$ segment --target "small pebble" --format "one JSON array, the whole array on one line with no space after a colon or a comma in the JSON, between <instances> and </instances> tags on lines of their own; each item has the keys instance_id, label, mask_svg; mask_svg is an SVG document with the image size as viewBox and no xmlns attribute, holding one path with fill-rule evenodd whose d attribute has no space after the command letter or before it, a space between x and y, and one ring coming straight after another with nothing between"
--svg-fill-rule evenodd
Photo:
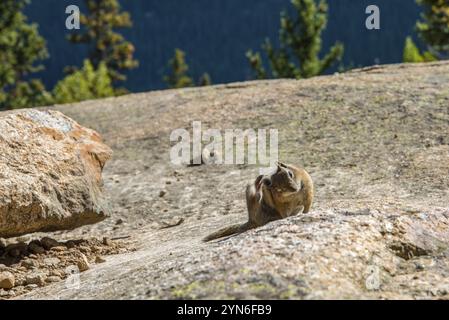
<instances>
[{"instance_id":1,"label":"small pebble","mask_svg":"<svg viewBox=\"0 0 449 320\"><path fill-rule=\"evenodd\" d=\"M80 272L82 272L86 271L90 269L90 265L87 258L84 254L81 253L79 257L77 262L77 266Z\"/></svg>"},{"instance_id":2,"label":"small pebble","mask_svg":"<svg viewBox=\"0 0 449 320\"><path fill-rule=\"evenodd\" d=\"M107 261L103 258L104 257L99 256L96 256L95 263L103 263Z\"/></svg>"},{"instance_id":3,"label":"small pebble","mask_svg":"<svg viewBox=\"0 0 449 320\"><path fill-rule=\"evenodd\" d=\"M32 269L38 267L38 265L39 265L37 261L33 259L26 259L21 262L21 265L27 268L28 269Z\"/></svg>"},{"instance_id":4,"label":"small pebble","mask_svg":"<svg viewBox=\"0 0 449 320\"><path fill-rule=\"evenodd\" d=\"M58 270L52 270L50 273L50 277L54 276L62 278L64 275L64 273L62 271Z\"/></svg>"},{"instance_id":5,"label":"small pebble","mask_svg":"<svg viewBox=\"0 0 449 320\"><path fill-rule=\"evenodd\" d=\"M37 284L29 284L25 286L25 289L31 290L39 287L38 286Z\"/></svg>"},{"instance_id":6,"label":"small pebble","mask_svg":"<svg viewBox=\"0 0 449 320\"><path fill-rule=\"evenodd\" d=\"M53 247L52 246L51 251L59 252L62 252L67 250L67 247L63 246L55 246L57 247Z\"/></svg>"},{"instance_id":7,"label":"small pebble","mask_svg":"<svg viewBox=\"0 0 449 320\"><path fill-rule=\"evenodd\" d=\"M30 274L26 276L26 280L25 280L27 285L36 285L41 286L45 284L45 277L43 274L37 273L33 273L35 274Z\"/></svg>"},{"instance_id":8,"label":"small pebble","mask_svg":"<svg viewBox=\"0 0 449 320\"><path fill-rule=\"evenodd\" d=\"M75 247L76 245L74 241L70 240L65 243L65 244L67 248L71 249Z\"/></svg>"},{"instance_id":9,"label":"small pebble","mask_svg":"<svg viewBox=\"0 0 449 320\"><path fill-rule=\"evenodd\" d=\"M47 250L50 250L51 248L59 246L59 242L54 239L47 237L45 237L41 239L41 243L43 247Z\"/></svg>"},{"instance_id":10,"label":"small pebble","mask_svg":"<svg viewBox=\"0 0 449 320\"><path fill-rule=\"evenodd\" d=\"M21 256L27 253L28 246L24 243L18 243L16 244L12 244L7 246L5 250L8 254L10 256L16 258Z\"/></svg>"},{"instance_id":11,"label":"small pebble","mask_svg":"<svg viewBox=\"0 0 449 320\"><path fill-rule=\"evenodd\" d=\"M79 249L81 252L86 253L90 253L91 251L91 249L89 247L85 246L80 246Z\"/></svg>"},{"instance_id":12,"label":"small pebble","mask_svg":"<svg viewBox=\"0 0 449 320\"><path fill-rule=\"evenodd\" d=\"M48 283L52 283L61 281L61 278L58 276L51 276L47 278L46 281Z\"/></svg>"},{"instance_id":13,"label":"small pebble","mask_svg":"<svg viewBox=\"0 0 449 320\"><path fill-rule=\"evenodd\" d=\"M104 244L102 245L111 246L112 244L112 242L109 238L105 237L104 236L102 243Z\"/></svg>"},{"instance_id":14,"label":"small pebble","mask_svg":"<svg viewBox=\"0 0 449 320\"><path fill-rule=\"evenodd\" d=\"M14 275L10 272L1 272L0 275L0 289L12 289L15 285L15 279Z\"/></svg>"},{"instance_id":15,"label":"small pebble","mask_svg":"<svg viewBox=\"0 0 449 320\"><path fill-rule=\"evenodd\" d=\"M40 244L40 242L31 242L28 246L28 251L34 254L42 254L46 251L45 250Z\"/></svg>"},{"instance_id":16,"label":"small pebble","mask_svg":"<svg viewBox=\"0 0 449 320\"><path fill-rule=\"evenodd\" d=\"M44 264L48 266L55 266L59 264L61 262L60 259L59 259L55 257L51 257L49 258L45 258L44 260Z\"/></svg>"}]
</instances>

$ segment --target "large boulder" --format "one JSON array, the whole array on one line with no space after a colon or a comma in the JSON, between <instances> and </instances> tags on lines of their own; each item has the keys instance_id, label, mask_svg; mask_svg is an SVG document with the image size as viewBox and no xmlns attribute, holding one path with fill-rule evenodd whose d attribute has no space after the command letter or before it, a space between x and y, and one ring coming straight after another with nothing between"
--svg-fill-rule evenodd
<instances>
[{"instance_id":1,"label":"large boulder","mask_svg":"<svg viewBox=\"0 0 449 320\"><path fill-rule=\"evenodd\" d=\"M7 238L40 231L51 231L71 229L103 220L108 214L108 206L102 192L102 169L112 153L111 149L103 143L98 133L84 127L57 111L27 110L0 114L0 237Z\"/></svg>"}]
</instances>

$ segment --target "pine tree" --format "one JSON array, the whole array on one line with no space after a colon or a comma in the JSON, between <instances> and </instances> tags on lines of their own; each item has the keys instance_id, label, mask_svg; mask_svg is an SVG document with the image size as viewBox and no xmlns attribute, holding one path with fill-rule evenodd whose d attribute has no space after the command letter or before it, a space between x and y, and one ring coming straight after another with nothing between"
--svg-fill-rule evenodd
<instances>
[{"instance_id":1,"label":"pine tree","mask_svg":"<svg viewBox=\"0 0 449 320\"><path fill-rule=\"evenodd\" d=\"M37 79L28 80L29 76L34 73L43 69L43 66L38 64L39 61L48 57L45 40L39 34L37 24L30 24L22 11L29 2L28 0L2 0L0 3L0 109L7 109L29 107L50 103L50 95L46 92L42 83Z\"/></svg>"},{"instance_id":2,"label":"pine tree","mask_svg":"<svg viewBox=\"0 0 449 320\"><path fill-rule=\"evenodd\" d=\"M405 43L403 54L403 61L407 63L417 63L435 61L436 59L429 51L425 51L425 52L421 54L419 49L416 45L411 37L407 37Z\"/></svg>"},{"instance_id":3,"label":"pine tree","mask_svg":"<svg viewBox=\"0 0 449 320\"><path fill-rule=\"evenodd\" d=\"M88 57L95 69L98 68L101 62L105 63L112 81L115 86L118 82L126 80L125 72L138 66L138 61L133 58L135 48L130 42L126 41L120 33L115 32L116 29L132 27L132 22L129 13L122 11L118 0L85 0L89 14L87 15L81 15L80 20L81 25L84 26L84 31L80 33L75 33L68 36L69 40L74 43L87 44L89 47L89 53Z\"/></svg>"},{"instance_id":4,"label":"pine tree","mask_svg":"<svg viewBox=\"0 0 449 320\"><path fill-rule=\"evenodd\" d=\"M67 76L62 80L58 82L53 91L54 101L61 104L108 97L114 95L114 89L112 85L105 62L101 62L96 70L89 60L85 60L83 68Z\"/></svg>"},{"instance_id":5,"label":"pine tree","mask_svg":"<svg viewBox=\"0 0 449 320\"><path fill-rule=\"evenodd\" d=\"M203 73L205 74L202 74L198 81L198 86L208 86L212 84L211 78L209 74L207 73Z\"/></svg>"},{"instance_id":6,"label":"pine tree","mask_svg":"<svg viewBox=\"0 0 449 320\"><path fill-rule=\"evenodd\" d=\"M168 65L170 69L170 74L163 78L169 88L178 88L191 87L195 86L195 82L192 77L188 73L189 67L185 60L185 52L179 49L175 49L175 53L173 57L169 61ZM206 86L211 85L212 81L208 73L204 73L198 81L198 86Z\"/></svg>"},{"instance_id":7,"label":"pine tree","mask_svg":"<svg viewBox=\"0 0 449 320\"><path fill-rule=\"evenodd\" d=\"M52 94L46 91L45 87L41 81L36 79L33 79L28 81L21 81L17 82L13 88L9 92L5 104L9 109L15 109L33 107L50 105L53 104L53 99Z\"/></svg>"},{"instance_id":8,"label":"pine tree","mask_svg":"<svg viewBox=\"0 0 449 320\"><path fill-rule=\"evenodd\" d=\"M271 69L271 77L276 78L307 78L321 74L330 67L343 56L344 49L343 45L337 42L321 60L319 56L322 48L321 35L327 25L328 6L325 0L315 1L317 0L292 0L291 2L295 9L297 16L294 20L285 11L281 13L279 37L280 45L279 49L275 48L268 38L262 46L268 59L269 65ZM247 58L258 79L268 78L268 74L264 66L261 55L250 50L247 53Z\"/></svg>"},{"instance_id":9,"label":"pine tree","mask_svg":"<svg viewBox=\"0 0 449 320\"><path fill-rule=\"evenodd\" d=\"M420 36L430 47L432 53L440 58L449 58L449 0L416 0L419 4L424 6L425 10L422 16L422 21L417 22L417 29Z\"/></svg>"},{"instance_id":10,"label":"pine tree","mask_svg":"<svg viewBox=\"0 0 449 320\"><path fill-rule=\"evenodd\" d=\"M175 53L173 57L169 61L169 66L171 70L170 74L164 77L164 80L167 84L169 88L177 88L190 87L194 85L193 79L187 74L189 68L185 61L185 53L179 49L175 49Z\"/></svg>"}]
</instances>

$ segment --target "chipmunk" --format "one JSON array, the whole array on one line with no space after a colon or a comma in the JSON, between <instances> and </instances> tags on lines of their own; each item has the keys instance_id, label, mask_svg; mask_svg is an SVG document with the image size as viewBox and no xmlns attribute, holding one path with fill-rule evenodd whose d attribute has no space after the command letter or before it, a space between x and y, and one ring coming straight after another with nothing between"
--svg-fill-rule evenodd
<instances>
[{"instance_id":1,"label":"chipmunk","mask_svg":"<svg viewBox=\"0 0 449 320\"><path fill-rule=\"evenodd\" d=\"M248 213L248 222L241 224L237 224L220 230L207 236L203 241L209 241L239 233L267 224L269 222L298 214L299 212L308 213L311 207L314 195L314 191L313 182L310 176L304 169L278 162L276 172L270 176L261 175L256 179L254 184L248 184L246 191L246 198Z\"/></svg>"}]
</instances>

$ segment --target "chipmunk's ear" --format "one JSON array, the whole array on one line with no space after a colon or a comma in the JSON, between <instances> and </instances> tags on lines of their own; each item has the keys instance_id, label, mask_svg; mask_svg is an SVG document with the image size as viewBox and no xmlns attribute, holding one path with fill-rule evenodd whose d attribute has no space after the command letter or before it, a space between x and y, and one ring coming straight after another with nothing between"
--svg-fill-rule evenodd
<instances>
[{"instance_id":1,"label":"chipmunk's ear","mask_svg":"<svg viewBox=\"0 0 449 320\"><path fill-rule=\"evenodd\" d=\"M281 171L282 168L287 168L289 167L285 164L279 161L276 162L277 168L277 173Z\"/></svg>"}]
</instances>

